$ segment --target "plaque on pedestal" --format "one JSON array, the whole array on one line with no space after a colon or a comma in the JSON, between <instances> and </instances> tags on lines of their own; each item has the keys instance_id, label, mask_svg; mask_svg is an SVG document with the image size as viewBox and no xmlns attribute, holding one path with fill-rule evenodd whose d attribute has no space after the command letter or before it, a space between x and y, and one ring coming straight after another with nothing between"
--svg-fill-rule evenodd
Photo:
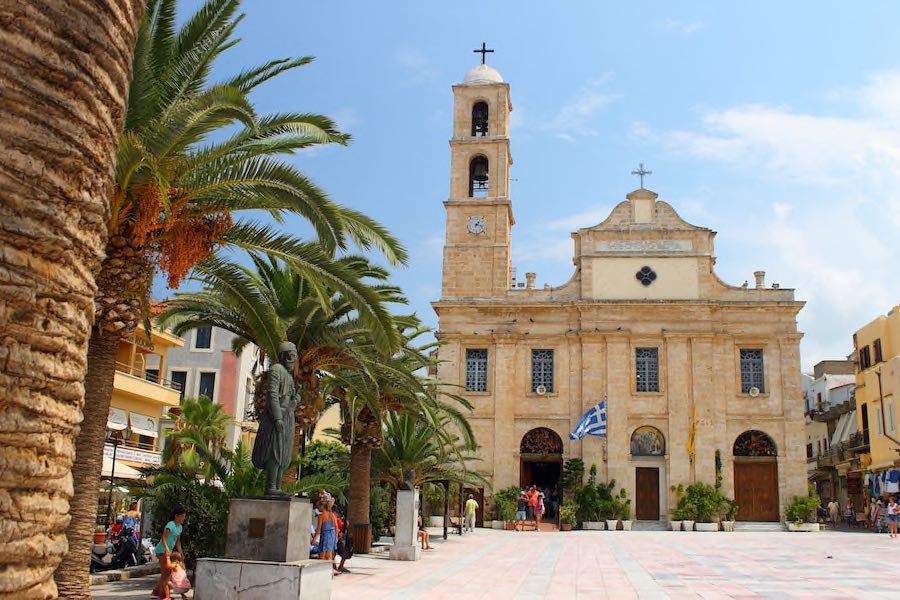
<instances>
[{"instance_id":1,"label":"plaque on pedestal","mask_svg":"<svg viewBox=\"0 0 900 600\"><path fill-rule=\"evenodd\" d=\"M225 557L231 559L240 559L277 562L292 562L308 559L312 518L312 507L307 499L294 497L259 497L255 498L235 498L231 500L228 521Z\"/></svg>"}]
</instances>

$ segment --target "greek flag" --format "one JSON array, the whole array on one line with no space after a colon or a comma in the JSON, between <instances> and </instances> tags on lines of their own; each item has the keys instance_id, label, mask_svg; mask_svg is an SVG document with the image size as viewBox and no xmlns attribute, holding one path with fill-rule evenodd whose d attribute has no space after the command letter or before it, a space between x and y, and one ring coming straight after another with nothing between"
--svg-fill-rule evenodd
<instances>
[{"instance_id":1,"label":"greek flag","mask_svg":"<svg viewBox=\"0 0 900 600\"><path fill-rule=\"evenodd\" d=\"M606 424L606 401L604 400L595 406L589 409L583 416L572 433L568 434L571 440L582 440L585 435L590 435L602 437L606 437L607 433Z\"/></svg>"}]
</instances>

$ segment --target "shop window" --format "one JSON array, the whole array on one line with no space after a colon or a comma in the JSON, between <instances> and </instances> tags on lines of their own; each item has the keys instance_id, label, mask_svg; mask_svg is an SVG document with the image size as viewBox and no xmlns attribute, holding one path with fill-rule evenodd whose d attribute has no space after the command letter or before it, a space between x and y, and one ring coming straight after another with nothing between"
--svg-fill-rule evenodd
<instances>
[{"instance_id":1,"label":"shop window","mask_svg":"<svg viewBox=\"0 0 900 600\"><path fill-rule=\"evenodd\" d=\"M487 382L488 353L487 349L466 349L466 364L465 387L466 391L483 392L488 391Z\"/></svg>"},{"instance_id":2,"label":"shop window","mask_svg":"<svg viewBox=\"0 0 900 600\"><path fill-rule=\"evenodd\" d=\"M635 351L635 365L636 387L636 392L659 392L659 367L658 348L637 348Z\"/></svg>"}]
</instances>

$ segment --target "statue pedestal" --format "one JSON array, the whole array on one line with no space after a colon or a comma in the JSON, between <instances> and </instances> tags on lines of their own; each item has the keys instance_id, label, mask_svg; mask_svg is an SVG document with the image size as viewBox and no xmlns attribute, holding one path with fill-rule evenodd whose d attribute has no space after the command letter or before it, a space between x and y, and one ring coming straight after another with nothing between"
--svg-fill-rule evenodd
<instances>
[{"instance_id":1,"label":"statue pedestal","mask_svg":"<svg viewBox=\"0 0 900 600\"><path fill-rule=\"evenodd\" d=\"M389 555L391 560L415 561L421 557L421 546L417 539L417 528L418 490L399 490L397 494L396 513L396 530L392 547Z\"/></svg>"},{"instance_id":2,"label":"statue pedestal","mask_svg":"<svg viewBox=\"0 0 900 600\"><path fill-rule=\"evenodd\" d=\"M228 519L225 558L275 562L292 562L308 559L312 520L312 506L307 499L292 497L263 497L259 498L236 498L231 500Z\"/></svg>"},{"instance_id":3,"label":"statue pedestal","mask_svg":"<svg viewBox=\"0 0 900 600\"><path fill-rule=\"evenodd\" d=\"M276 599L324 600L330 597L331 590L332 568L330 561L309 560L312 518L312 507L307 499L291 497L255 497L231 499L228 519L225 558L199 558L196 567L195 600L272 600Z\"/></svg>"}]
</instances>

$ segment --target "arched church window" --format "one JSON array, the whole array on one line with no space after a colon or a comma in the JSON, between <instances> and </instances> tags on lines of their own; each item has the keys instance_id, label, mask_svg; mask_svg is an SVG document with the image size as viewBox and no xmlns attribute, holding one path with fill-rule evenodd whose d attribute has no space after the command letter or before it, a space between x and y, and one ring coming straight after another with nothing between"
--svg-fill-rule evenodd
<instances>
[{"instance_id":1,"label":"arched church window","mask_svg":"<svg viewBox=\"0 0 900 600\"><path fill-rule=\"evenodd\" d=\"M662 434L657 428L650 426L640 426L632 433L630 446L632 456L664 456L666 452L665 449L665 440Z\"/></svg>"},{"instance_id":2,"label":"arched church window","mask_svg":"<svg viewBox=\"0 0 900 600\"><path fill-rule=\"evenodd\" d=\"M483 156L477 156L470 161L469 178L469 197L487 197L489 186L489 177L488 172L489 164L487 158Z\"/></svg>"},{"instance_id":3,"label":"arched church window","mask_svg":"<svg viewBox=\"0 0 900 600\"><path fill-rule=\"evenodd\" d=\"M749 430L741 434L734 443L733 452L733 456L772 457L777 456L777 449L775 443L769 435L763 432L755 430Z\"/></svg>"},{"instance_id":4,"label":"arched church window","mask_svg":"<svg viewBox=\"0 0 900 600\"><path fill-rule=\"evenodd\" d=\"M472 111L472 131L471 135L477 137L488 135L489 127L488 122L489 112L487 103L481 101L474 104Z\"/></svg>"},{"instance_id":5,"label":"arched church window","mask_svg":"<svg viewBox=\"0 0 900 600\"><path fill-rule=\"evenodd\" d=\"M520 454L562 454L563 448L562 438L553 430L543 427L539 427L531 430L524 435L521 441L520 448Z\"/></svg>"}]
</instances>

